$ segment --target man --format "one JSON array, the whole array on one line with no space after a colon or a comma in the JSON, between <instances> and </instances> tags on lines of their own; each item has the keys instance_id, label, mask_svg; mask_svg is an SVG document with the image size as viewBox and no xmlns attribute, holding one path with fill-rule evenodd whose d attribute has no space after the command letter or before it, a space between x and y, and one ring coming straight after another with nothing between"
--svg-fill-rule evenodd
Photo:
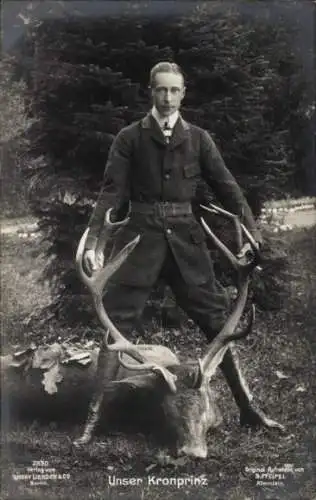
<instances>
[{"instance_id":1,"label":"man","mask_svg":"<svg viewBox=\"0 0 316 500\"><path fill-rule=\"evenodd\" d=\"M163 278L170 286L179 305L201 329L209 341L217 334L227 318L229 303L225 290L215 279L212 262L206 245L204 232L192 213L191 202L195 195L197 184L203 178L226 209L240 216L258 243L262 241L250 209L238 185L226 167L210 135L204 130L183 120L179 112L185 93L184 78L180 68L175 63L161 62L152 68L150 76L150 88L153 106L149 114L142 119L122 129L113 142L106 165L103 186L89 224L90 228L83 261L90 272L101 265L95 250L107 210L113 207L117 219L122 217L122 209L130 208L130 222L117 234L116 245L120 248L140 233L142 239L114 277L114 282L106 295L106 307L114 324L127 336L142 313L146 300L158 278ZM282 427L267 417L255 405L232 352L228 350L221 365L223 372L241 412L240 419L242 424ZM94 427L93 423L100 404L100 395L90 404L90 413L84 435L76 442L81 444L89 440Z\"/></svg>"}]
</instances>

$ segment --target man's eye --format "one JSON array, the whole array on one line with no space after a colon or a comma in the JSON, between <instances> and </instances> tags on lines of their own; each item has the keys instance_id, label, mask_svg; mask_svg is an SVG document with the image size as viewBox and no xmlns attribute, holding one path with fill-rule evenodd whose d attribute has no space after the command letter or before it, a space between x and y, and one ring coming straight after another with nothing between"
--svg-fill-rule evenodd
<instances>
[{"instance_id":1,"label":"man's eye","mask_svg":"<svg viewBox=\"0 0 316 500\"><path fill-rule=\"evenodd\" d=\"M165 88L158 88L157 87L156 92L163 94L170 92L170 93L175 94L180 92L180 89L176 87L174 88L169 89Z\"/></svg>"}]
</instances>

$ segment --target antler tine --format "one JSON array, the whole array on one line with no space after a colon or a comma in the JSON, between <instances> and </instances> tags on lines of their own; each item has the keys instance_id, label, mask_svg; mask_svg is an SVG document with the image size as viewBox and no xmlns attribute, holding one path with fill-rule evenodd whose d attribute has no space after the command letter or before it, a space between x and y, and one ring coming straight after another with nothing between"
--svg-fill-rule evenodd
<instances>
[{"instance_id":1,"label":"antler tine","mask_svg":"<svg viewBox=\"0 0 316 500\"><path fill-rule=\"evenodd\" d=\"M258 246L248 231L236 215L230 213L214 205L209 208L201 205L202 208L212 212L219 213L233 221L237 234L237 239L238 251L241 250L243 233L250 243L253 250L250 256L246 254L240 257L240 260L218 239L208 226L203 218L201 218L202 225L207 233L215 244L228 259L233 266L238 272L238 294L234 308L222 329L210 344L207 352L200 362L200 368L202 376L202 383L208 381L213 374L223 358L230 342L246 336L249 332L253 323L254 313L253 308L250 317L247 327L240 332L235 331L243 313L247 301L250 272L256 267L256 259L258 251Z\"/></svg>"},{"instance_id":2,"label":"antler tine","mask_svg":"<svg viewBox=\"0 0 316 500\"><path fill-rule=\"evenodd\" d=\"M177 379L177 376L171 373L168 369L163 366L157 364L147 360L145 356L138 350L137 346L128 341L124 338L116 340L116 342L112 344L109 344L108 339L110 331L109 330L106 332L105 341L106 345L109 350L118 352L118 359L121 365L125 368L131 371L147 371L160 372L169 386L171 392L175 393L177 389L175 383ZM138 364L128 362L121 357L123 353L127 354L134 359L140 363L136 363Z\"/></svg>"},{"instance_id":3,"label":"antler tine","mask_svg":"<svg viewBox=\"0 0 316 500\"><path fill-rule=\"evenodd\" d=\"M246 304L248 292L249 277L244 281L239 293L234 309L222 329L210 344L206 353L200 362L202 372L204 381L208 381L214 373L217 367L221 362L230 342L246 336L251 329L254 315L254 309L252 308L247 327L240 331L234 332L240 320Z\"/></svg>"},{"instance_id":4,"label":"antler tine","mask_svg":"<svg viewBox=\"0 0 316 500\"><path fill-rule=\"evenodd\" d=\"M104 251L108 238L109 231L112 231L124 226L128 223L130 219L129 215L126 216L126 218L111 222L111 215L113 211L113 208L111 208L106 211L104 222L104 225L99 236L95 251L96 251L96 255L97 254Z\"/></svg>"},{"instance_id":5,"label":"antler tine","mask_svg":"<svg viewBox=\"0 0 316 500\"><path fill-rule=\"evenodd\" d=\"M116 345L114 350L119 350L118 357L120 364L125 368L129 370L138 371L142 371L146 370L161 373L169 386L171 392L176 393L177 389L175 383L177 379L177 376L173 374L165 367L152 362L146 362L142 364L129 363L122 358L122 351L116 348ZM124 353L134 357L133 352L131 352L125 348Z\"/></svg>"},{"instance_id":6,"label":"antler tine","mask_svg":"<svg viewBox=\"0 0 316 500\"><path fill-rule=\"evenodd\" d=\"M111 213L112 213L114 209L112 208L111 208L107 210L105 216L105 220L106 224L112 227L116 227L124 225L128 224L127 223L130 219L131 218L127 215L125 219L122 219L118 221L111 221Z\"/></svg>"},{"instance_id":7,"label":"antler tine","mask_svg":"<svg viewBox=\"0 0 316 500\"><path fill-rule=\"evenodd\" d=\"M108 316L103 306L102 299L102 292L105 285L109 279L133 250L138 243L140 239L139 235L130 242L103 268L99 270L93 271L91 276L88 276L83 269L82 259L89 228L87 228L80 240L76 255L76 264L78 272L83 282L87 287L91 293L98 317L102 325L111 332L112 337L118 342L125 345L129 343L112 322Z\"/></svg>"},{"instance_id":8,"label":"antler tine","mask_svg":"<svg viewBox=\"0 0 316 500\"><path fill-rule=\"evenodd\" d=\"M238 216L214 204L210 203L209 206L206 206L202 204L200 206L207 211L211 212L212 213L216 213L221 214L230 219L234 219L239 217Z\"/></svg>"},{"instance_id":9,"label":"antler tine","mask_svg":"<svg viewBox=\"0 0 316 500\"><path fill-rule=\"evenodd\" d=\"M159 371L163 375L171 390L175 393L176 389L175 383L176 377L167 368L148 362L145 355L140 351L136 345L126 339L122 334L115 326L109 317L104 307L102 295L103 290L108 280L126 259L136 246L140 240L139 235L130 242L113 258L101 269L92 272L92 276L88 276L83 269L82 259L89 228L87 228L80 240L76 254L76 266L80 277L91 293L97 315L102 325L106 329L105 338L105 342L109 350L120 352L124 352L140 363L140 365L125 365L130 369ZM108 343L110 334L114 342L110 344ZM107 214L108 221L110 216L110 210ZM117 226L119 223L111 223ZM123 224L127 223L124 219Z\"/></svg>"},{"instance_id":10,"label":"antler tine","mask_svg":"<svg viewBox=\"0 0 316 500\"><path fill-rule=\"evenodd\" d=\"M253 237L247 228L241 222L241 227L244 234L247 238L253 249L257 252L259 251L259 246L258 244Z\"/></svg>"},{"instance_id":11,"label":"antler tine","mask_svg":"<svg viewBox=\"0 0 316 500\"><path fill-rule=\"evenodd\" d=\"M82 280L93 294L97 293L101 294L103 289L110 278L126 259L140 241L140 234L131 241L112 259L108 262L104 268L92 272L91 276L88 276L83 269L82 260L85 245L89 230L89 228L87 228L80 240L76 254L76 263L77 269Z\"/></svg>"},{"instance_id":12,"label":"antler tine","mask_svg":"<svg viewBox=\"0 0 316 500\"><path fill-rule=\"evenodd\" d=\"M207 211L211 213L215 213L220 214L229 219L233 222L236 230L236 235L238 252L242 246L242 234L243 232L254 250L258 251L258 245L251 234L248 230L240 220L238 215L234 214L215 205L210 203L210 207L204 206L206 205L201 204L200 207Z\"/></svg>"},{"instance_id":13,"label":"antler tine","mask_svg":"<svg viewBox=\"0 0 316 500\"><path fill-rule=\"evenodd\" d=\"M240 265L235 256L228 248L225 244L223 244L210 228L203 217L200 218L203 227L208 235L212 240L213 242L222 252L228 259L232 265L234 269L236 269L237 270Z\"/></svg>"}]
</instances>

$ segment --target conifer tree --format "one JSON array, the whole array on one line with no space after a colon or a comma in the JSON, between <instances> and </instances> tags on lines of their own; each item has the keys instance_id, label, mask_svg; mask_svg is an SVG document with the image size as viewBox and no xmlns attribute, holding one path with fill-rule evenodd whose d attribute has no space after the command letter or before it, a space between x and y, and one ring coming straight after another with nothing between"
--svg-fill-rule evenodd
<instances>
[{"instance_id":1,"label":"conifer tree","mask_svg":"<svg viewBox=\"0 0 316 500\"><path fill-rule=\"evenodd\" d=\"M141 117L149 108L147 89L150 66L161 60L174 60L182 66L187 76L188 89L183 112L184 116L210 131L219 146L228 166L237 177L253 208L257 211L263 199L295 190L295 151L292 146L291 133L303 115L304 90L297 65L291 55L285 28L269 26L258 27L243 22L240 17L229 14L214 15L199 11L195 16L156 20L123 18L114 22L111 18L96 20L45 22L37 30L30 33L25 74L33 101L33 112L38 121L32 129L32 144L29 167L33 192L33 207L40 219L40 226L50 244L48 251L49 261L44 278L48 278L54 286L54 301L49 312L58 320L91 322L92 317L81 296L83 290L76 277L73 264L75 248L84 229L100 186L108 151L114 135L125 125ZM210 193L201 185L200 197L209 197ZM286 71L280 71L280 62L286 61ZM273 50L279 46L279 53Z\"/></svg>"}]
</instances>

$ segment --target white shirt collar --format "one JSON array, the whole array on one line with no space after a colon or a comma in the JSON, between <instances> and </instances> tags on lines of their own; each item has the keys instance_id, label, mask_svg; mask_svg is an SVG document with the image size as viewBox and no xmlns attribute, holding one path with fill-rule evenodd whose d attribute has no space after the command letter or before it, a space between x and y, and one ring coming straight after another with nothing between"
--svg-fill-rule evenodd
<instances>
[{"instance_id":1,"label":"white shirt collar","mask_svg":"<svg viewBox=\"0 0 316 500\"><path fill-rule=\"evenodd\" d=\"M162 128L163 129L165 123L168 122L168 126L173 129L179 117L179 112L178 110L171 114L170 116L166 117L162 117L155 106L154 105L151 111L152 116L155 118L161 129Z\"/></svg>"}]
</instances>

